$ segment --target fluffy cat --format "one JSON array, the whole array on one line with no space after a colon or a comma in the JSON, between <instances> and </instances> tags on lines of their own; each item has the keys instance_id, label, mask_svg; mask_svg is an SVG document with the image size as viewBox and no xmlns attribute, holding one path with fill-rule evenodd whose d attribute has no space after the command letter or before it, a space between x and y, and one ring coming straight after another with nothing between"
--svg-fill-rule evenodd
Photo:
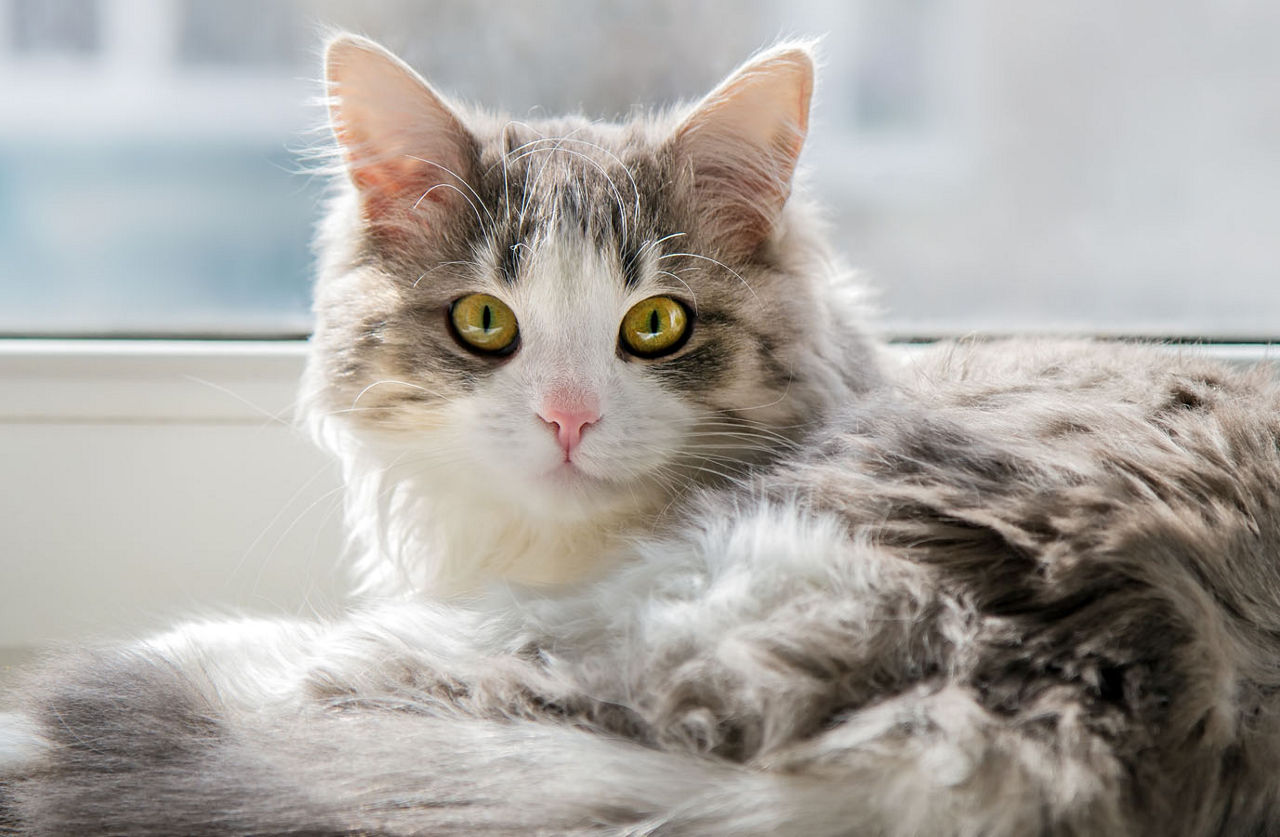
<instances>
[{"instance_id":1,"label":"fluffy cat","mask_svg":"<svg viewBox=\"0 0 1280 837\"><path fill-rule=\"evenodd\" d=\"M943 346L895 365L863 337L856 305L791 183L806 126L813 65L804 45L783 45L754 58L696 106L612 126L573 119L524 124L450 105L397 59L364 40L341 36L328 47L331 115L346 171L324 230L307 408L318 436L343 459L366 602L336 622L261 620L191 623L130 647L94 649L49 663L23 692L22 713L9 722L0 824L17 834L792 834L796 835L1261 834L1279 830L1280 722L1280 386L1268 369L1237 370L1147 347L1020 342Z\"/></svg>"}]
</instances>

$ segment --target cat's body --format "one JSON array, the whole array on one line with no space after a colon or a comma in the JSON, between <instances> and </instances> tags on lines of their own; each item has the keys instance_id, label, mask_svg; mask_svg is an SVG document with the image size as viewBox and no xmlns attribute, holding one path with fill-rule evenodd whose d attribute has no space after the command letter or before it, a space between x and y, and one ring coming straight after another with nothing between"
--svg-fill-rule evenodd
<instances>
[{"instance_id":1,"label":"cat's body","mask_svg":"<svg viewBox=\"0 0 1280 837\"><path fill-rule=\"evenodd\" d=\"M345 458L366 585L378 598L337 622L253 621L192 624L140 644L64 658L32 682L0 803L0 821L19 833L237 834L646 833L683 834L1262 834L1280 829L1280 501L1280 383L1265 369L1242 371L1152 348L1028 341L943 347L880 365L830 281L824 252L782 190L799 147L777 125L803 127L808 59L782 49L749 66L681 122L646 123L644 142L582 125L555 127L593 144L575 164L533 171L561 184L532 216L554 232L533 237L531 260L504 268L502 221L510 174L457 154L471 194L455 218L431 206L432 243L422 244L403 217L380 216L386 168L365 169L337 115L357 189L333 215L308 399L320 435ZM747 145L760 136L779 170L731 160L757 202L734 208L724 182L682 178L718 164L695 159L730 136ZM719 265L698 275L627 266L684 228L691 245L658 254ZM637 171L636 212L602 180L593 203L573 189L596 169ZM430 263L467 262L414 303L422 263L406 256L415 246L457 251ZM658 354L628 353L628 341L660 337L659 312L679 334ZM482 342L463 352L457 310L483 312ZM687 282L692 332L664 301ZM380 57L365 66L384 90L404 79ZM503 160L526 143L496 122ZM507 306L519 313L519 344L502 330ZM628 337L636 305L649 329ZM755 120L773 102L784 118Z\"/></svg>"}]
</instances>

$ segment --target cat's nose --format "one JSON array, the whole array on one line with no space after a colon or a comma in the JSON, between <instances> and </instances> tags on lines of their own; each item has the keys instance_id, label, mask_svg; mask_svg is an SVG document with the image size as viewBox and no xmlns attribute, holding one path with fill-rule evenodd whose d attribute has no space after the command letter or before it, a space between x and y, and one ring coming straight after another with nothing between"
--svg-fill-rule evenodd
<instances>
[{"instance_id":1,"label":"cat's nose","mask_svg":"<svg viewBox=\"0 0 1280 837\"><path fill-rule=\"evenodd\" d=\"M598 410L584 407L568 408L551 407L547 406L538 412L539 417L554 428L560 445L565 450L565 461L570 461L573 449L579 445L585 427L599 420L600 416Z\"/></svg>"}]
</instances>

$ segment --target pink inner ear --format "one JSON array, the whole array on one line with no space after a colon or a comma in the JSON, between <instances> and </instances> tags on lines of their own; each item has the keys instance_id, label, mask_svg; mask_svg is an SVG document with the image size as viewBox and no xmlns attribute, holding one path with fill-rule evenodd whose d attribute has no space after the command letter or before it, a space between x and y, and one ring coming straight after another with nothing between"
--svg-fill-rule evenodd
<instances>
[{"instance_id":1,"label":"pink inner ear","mask_svg":"<svg viewBox=\"0 0 1280 837\"><path fill-rule=\"evenodd\" d=\"M731 255L745 256L757 248L772 229L791 189L791 181L807 130L809 105L812 89L812 59L802 48L787 48L765 55L741 68L703 101L676 132L677 148L692 168L697 209L706 233Z\"/></svg>"},{"instance_id":2,"label":"pink inner ear","mask_svg":"<svg viewBox=\"0 0 1280 837\"><path fill-rule=\"evenodd\" d=\"M731 255L746 256L755 250L770 233L791 191L791 179L802 140L793 132L781 132L770 147L751 149L751 154L743 154L739 147L736 155L727 148L721 155L704 154L693 160L694 192L704 231Z\"/></svg>"},{"instance_id":3,"label":"pink inner ear","mask_svg":"<svg viewBox=\"0 0 1280 837\"><path fill-rule=\"evenodd\" d=\"M404 215L420 205L414 195L415 191L425 195L434 184L415 178L411 167L391 161L381 163L351 166L352 179L360 193L362 207L367 218L372 221L385 220L394 215Z\"/></svg>"},{"instance_id":4,"label":"pink inner ear","mask_svg":"<svg viewBox=\"0 0 1280 837\"><path fill-rule=\"evenodd\" d=\"M352 179L360 193L362 206L368 219L377 222L418 215L433 209L459 210L465 208L466 202L462 194L469 186L452 173L463 167L459 161L436 162L410 154L388 155L382 159L362 161L349 153L348 161Z\"/></svg>"},{"instance_id":5,"label":"pink inner ear","mask_svg":"<svg viewBox=\"0 0 1280 837\"><path fill-rule=\"evenodd\" d=\"M421 223L423 210L456 209L466 203L472 139L459 118L437 93L404 63L376 45L358 38L342 37L331 43L326 58L326 72L332 99L330 105L331 122L367 219L377 224Z\"/></svg>"},{"instance_id":6,"label":"pink inner ear","mask_svg":"<svg viewBox=\"0 0 1280 837\"><path fill-rule=\"evenodd\" d=\"M442 202L448 189L441 187L443 171L434 166L427 165L406 156L381 162L353 166L352 175L357 187L367 193L375 193L385 200L401 200L409 202L405 209L420 205L422 201ZM433 178L429 173L437 175Z\"/></svg>"}]
</instances>

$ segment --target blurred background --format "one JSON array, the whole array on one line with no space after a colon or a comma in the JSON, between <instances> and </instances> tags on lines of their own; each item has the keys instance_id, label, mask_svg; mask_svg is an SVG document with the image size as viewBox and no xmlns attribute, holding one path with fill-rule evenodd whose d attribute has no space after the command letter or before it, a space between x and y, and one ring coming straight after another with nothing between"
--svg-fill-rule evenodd
<instances>
[{"instance_id":1,"label":"blurred background","mask_svg":"<svg viewBox=\"0 0 1280 837\"><path fill-rule=\"evenodd\" d=\"M1019 0L661 0L653 2L442 0L0 0L0 331L1 335L296 337L308 332L309 233L324 186L306 173L300 153L318 141L318 45L326 25L351 29L382 40L449 93L524 114L576 109L605 119L625 114L635 105L699 96L753 50L785 35L823 35L824 64L807 160L811 185L827 202L840 248L876 288L886 331L904 337L1049 329L1094 333L1261 340L1280 336L1280 7L1272 0L1079 0L1030 4Z\"/></svg>"}]
</instances>

